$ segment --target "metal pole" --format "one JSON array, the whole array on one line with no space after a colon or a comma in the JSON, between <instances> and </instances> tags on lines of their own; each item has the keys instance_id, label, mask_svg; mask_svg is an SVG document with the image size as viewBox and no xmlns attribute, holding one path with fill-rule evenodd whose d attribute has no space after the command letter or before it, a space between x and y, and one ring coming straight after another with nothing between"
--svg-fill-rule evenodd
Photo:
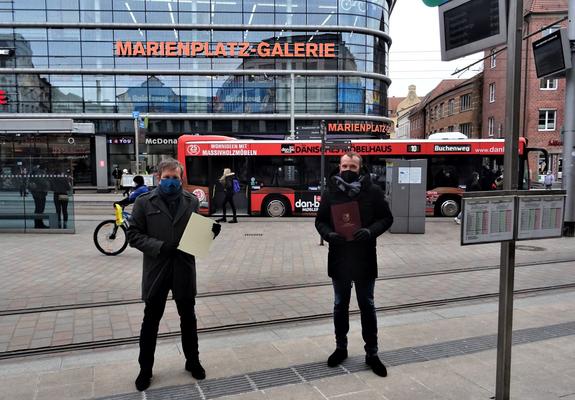
<instances>
[{"instance_id":1,"label":"metal pole","mask_svg":"<svg viewBox=\"0 0 575 400\"><path fill-rule=\"evenodd\" d=\"M573 67L566 71L566 84L564 128L563 153L562 176L562 187L567 193L567 197L565 207L564 234L567 236L575 236L575 166L573 149L575 145L575 112L572 105L575 104L575 54L573 47L575 40L575 0L569 0L568 9L568 37L571 44L571 58Z\"/></svg>"},{"instance_id":2,"label":"metal pole","mask_svg":"<svg viewBox=\"0 0 575 400\"><path fill-rule=\"evenodd\" d=\"M322 199L324 195L325 189L325 152L326 130L326 123L323 119L320 123L321 148L321 159L320 174L321 178L320 183L320 191ZM320 246L324 245L323 237L320 237Z\"/></svg>"},{"instance_id":3,"label":"metal pole","mask_svg":"<svg viewBox=\"0 0 575 400\"><path fill-rule=\"evenodd\" d=\"M523 20L523 0L509 0L508 5L507 79L506 98L504 173L504 190L516 191L518 187L519 158L518 154L521 77L522 28ZM514 270L515 266L515 241L501 243L499 305L496 384L496 400L509 400L510 390L513 313Z\"/></svg>"},{"instance_id":4,"label":"metal pole","mask_svg":"<svg viewBox=\"0 0 575 400\"><path fill-rule=\"evenodd\" d=\"M138 118L134 118L135 139L135 156L136 162L135 166L136 170L136 175L140 174L139 173L139 123Z\"/></svg>"},{"instance_id":5,"label":"metal pole","mask_svg":"<svg viewBox=\"0 0 575 400\"><path fill-rule=\"evenodd\" d=\"M292 140L295 139L295 76L292 72L292 74L290 74L290 135Z\"/></svg>"}]
</instances>

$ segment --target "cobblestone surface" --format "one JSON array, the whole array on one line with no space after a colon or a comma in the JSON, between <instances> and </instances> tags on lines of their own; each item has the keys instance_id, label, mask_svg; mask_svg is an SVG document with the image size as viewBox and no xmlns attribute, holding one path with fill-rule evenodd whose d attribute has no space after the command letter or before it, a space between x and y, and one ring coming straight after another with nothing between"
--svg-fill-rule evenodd
<instances>
[{"instance_id":1,"label":"cobblestone surface","mask_svg":"<svg viewBox=\"0 0 575 400\"><path fill-rule=\"evenodd\" d=\"M0 310L140 298L141 254L131 248L118 257L101 256L92 243L92 231L99 221L82 220L77 223L76 235L0 234ZM198 261L198 288L203 293L225 290L327 281L326 270L327 247L321 247L311 219L268 220L248 219L236 225L226 225L207 258ZM127 305L36 313L0 317L0 351L7 351L138 336L142 315L142 304ZM378 242L380 276L499 264L499 245L459 246L459 226L447 220L428 220L426 235L399 235L385 234ZM331 312L333 297L331 286L315 287L200 298L197 302L198 324L202 328L287 318ZM385 306L494 292L498 291L498 270L378 281L376 288L376 305ZM525 267L517 270L517 289L574 282L575 262ZM563 238L520 243L524 245L536 246L535 251L518 251L518 262L575 258L572 239ZM161 332L179 331L179 320L173 305L170 301L161 324Z\"/></svg>"},{"instance_id":2,"label":"cobblestone surface","mask_svg":"<svg viewBox=\"0 0 575 400\"><path fill-rule=\"evenodd\" d=\"M77 221L77 235L20 234L0 234L0 310L140 298L141 254L130 247L120 256L108 257L97 252L92 240L93 230L100 221ZM287 221L254 219L234 225L225 225L208 257L197 261L199 292L207 292L302 283L327 281L327 246L319 246L319 239L311 219L301 218ZM428 219L426 235L395 235L386 233L378 240L379 276L488 265L499 265L499 244L494 244L463 247L459 245L459 227L450 220ZM540 251L517 251L517 262L523 262L557 259L575 259L574 239L562 238L520 243L537 247Z\"/></svg>"}]
</instances>

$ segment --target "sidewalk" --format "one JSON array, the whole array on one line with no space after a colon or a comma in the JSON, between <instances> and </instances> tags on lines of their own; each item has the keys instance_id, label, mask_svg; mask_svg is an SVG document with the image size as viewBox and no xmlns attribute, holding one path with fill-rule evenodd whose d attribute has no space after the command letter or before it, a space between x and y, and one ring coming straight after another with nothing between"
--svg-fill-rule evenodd
<instances>
[{"instance_id":1,"label":"sidewalk","mask_svg":"<svg viewBox=\"0 0 575 400\"><path fill-rule=\"evenodd\" d=\"M183 368L184 362L179 342L174 340L160 342L156 354L157 358L152 385L145 396L135 392L133 382L138 371L136 346L85 352L35 359L21 359L0 363L0 399L20 400L113 398L118 399L252 399L431 400L447 399L460 400L488 399L495 393L495 335L497 328L497 305L494 301L476 305L433 309L392 315L379 315L380 331L380 355L389 368L389 376L382 379L365 369L358 317L352 318L350 334L350 358L339 368L325 368L325 360L333 349L332 322L291 325L200 336L201 359L207 371L207 379L198 384ZM575 393L575 291L517 299L515 303L515 341L523 343L513 346L512 385L512 399L529 400L574 400Z\"/></svg>"}]
</instances>

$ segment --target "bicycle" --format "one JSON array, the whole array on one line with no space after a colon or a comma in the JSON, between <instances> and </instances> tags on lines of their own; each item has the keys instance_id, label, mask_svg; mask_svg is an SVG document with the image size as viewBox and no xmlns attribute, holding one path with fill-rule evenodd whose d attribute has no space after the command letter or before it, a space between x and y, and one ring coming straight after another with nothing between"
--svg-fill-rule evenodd
<instances>
[{"instance_id":1,"label":"bicycle","mask_svg":"<svg viewBox=\"0 0 575 400\"><path fill-rule=\"evenodd\" d=\"M99 251L105 255L110 256L114 256L123 252L126 248L128 244L127 234L127 230L129 226L128 218L130 217L130 213L126 212L120 205L116 204L115 207L115 219L106 220L100 223L95 229L93 236L94 244Z\"/></svg>"}]
</instances>

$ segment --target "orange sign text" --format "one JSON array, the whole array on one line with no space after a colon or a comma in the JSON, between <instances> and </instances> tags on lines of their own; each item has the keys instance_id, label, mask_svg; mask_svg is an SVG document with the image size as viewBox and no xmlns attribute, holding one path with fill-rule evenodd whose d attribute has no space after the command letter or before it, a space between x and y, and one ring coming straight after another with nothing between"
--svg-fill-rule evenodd
<instances>
[{"instance_id":1,"label":"orange sign text","mask_svg":"<svg viewBox=\"0 0 575 400\"><path fill-rule=\"evenodd\" d=\"M390 126L386 124L360 123L328 123L327 131L331 133L386 133L390 130Z\"/></svg>"},{"instance_id":2,"label":"orange sign text","mask_svg":"<svg viewBox=\"0 0 575 400\"><path fill-rule=\"evenodd\" d=\"M211 57L215 58L222 57L246 58L250 57L271 58L336 58L335 43L314 43L306 42L284 43L277 42L273 43L265 42L254 44L247 42L221 42L210 44L210 42L188 42L150 41L146 42L138 41L116 41L115 56L124 57Z\"/></svg>"}]
</instances>

